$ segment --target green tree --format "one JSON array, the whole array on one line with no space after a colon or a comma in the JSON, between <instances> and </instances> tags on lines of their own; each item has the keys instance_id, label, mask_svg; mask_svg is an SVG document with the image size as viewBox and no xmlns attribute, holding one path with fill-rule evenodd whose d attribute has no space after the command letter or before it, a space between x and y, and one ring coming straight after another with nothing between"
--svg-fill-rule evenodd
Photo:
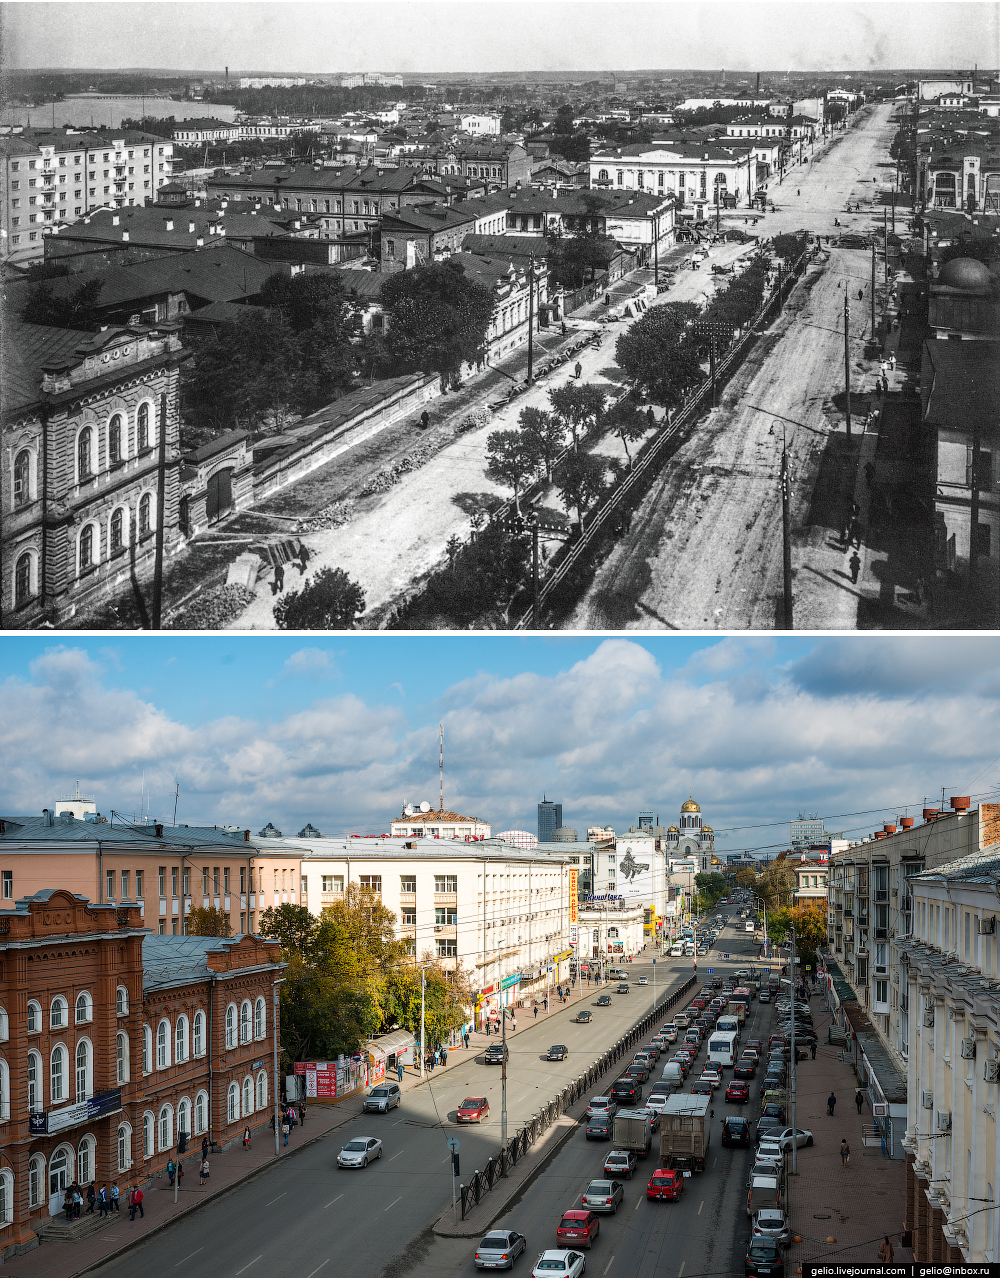
<instances>
[{"instance_id":1,"label":"green tree","mask_svg":"<svg viewBox=\"0 0 1000 1278\"><path fill-rule=\"evenodd\" d=\"M702 909L710 909L720 899L728 894L728 885L722 873L712 872L710 873L699 873L695 875L695 884L699 893Z\"/></svg>"},{"instance_id":2,"label":"green tree","mask_svg":"<svg viewBox=\"0 0 1000 1278\"><path fill-rule=\"evenodd\" d=\"M381 300L388 322L385 343L386 358L394 372L421 371L439 373L444 386L458 379L464 363L475 363L482 357L493 313L493 296L490 290L466 278L460 262L454 260L443 265L435 264L395 273L387 277L381 288Z\"/></svg>"},{"instance_id":3,"label":"green tree","mask_svg":"<svg viewBox=\"0 0 1000 1278\"><path fill-rule=\"evenodd\" d=\"M557 487L565 505L576 509L581 531L584 527L584 513L590 503L603 494L607 463L604 459L584 452L569 453L561 464L556 476Z\"/></svg>"},{"instance_id":4,"label":"green tree","mask_svg":"<svg viewBox=\"0 0 1000 1278\"><path fill-rule=\"evenodd\" d=\"M487 450L488 462L485 475L493 482L511 488L514 496L515 510L519 511L519 498L521 486L537 475L541 461L536 440L532 434L517 430L492 431L487 440Z\"/></svg>"},{"instance_id":5,"label":"green tree","mask_svg":"<svg viewBox=\"0 0 1000 1278\"><path fill-rule=\"evenodd\" d=\"M295 955L303 960L308 959L312 953L318 921L308 908L301 905L283 904L276 907L269 907L260 913L258 931L262 937L279 941L283 953L287 956Z\"/></svg>"},{"instance_id":6,"label":"green tree","mask_svg":"<svg viewBox=\"0 0 1000 1278\"><path fill-rule=\"evenodd\" d=\"M635 387L655 402L667 407L674 405L689 387L701 380L703 374L697 349L689 336L689 325L701 314L694 303L681 302L652 307L634 324L617 338L615 354L616 361Z\"/></svg>"},{"instance_id":7,"label":"green tree","mask_svg":"<svg viewBox=\"0 0 1000 1278\"><path fill-rule=\"evenodd\" d=\"M24 323L89 331L97 328L100 318L96 308L104 281L100 278L94 278L82 284L69 295L54 297L52 285L40 283L30 291L21 313L21 318Z\"/></svg>"},{"instance_id":8,"label":"green tree","mask_svg":"<svg viewBox=\"0 0 1000 1278\"><path fill-rule=\"evenodd\" d=\"M627 395L608 410L604 417L603 425L622 440L628 462L631 468L632 458L627 445L640 441L649 429L648 417L642 413L631 397Z\"/></svg>"},{"instance_id":9,"label":"green tree","mask_svg":"<svg viewBox=\"0 0 1000 1278\"><path fill-rule=\"evenodd\" d=\"M364 610L365 597L361 587L350 579L342 568L327 568L320 569L301 590L288 592L274 607L273 613L278 629L319 629L336 630L353 629L359 616Z\"/></svg>"},{"instance_id":10,"label":"green tree","mask_svg":"<svg viewBox=\"0 0 1000 1278\"><path fill-rule=\"evenodd\" d=\"M561 419L535 407L525 407L521 411L518 418L522 433L530 437L544 466L547 480L551 483L553 463L565 447L566 429Z\"/></svg>"},{"instance_id":11,"label":"green tree","mask_svg":"<svg viewBox=\"0 0 1000 1278\"><path fill-rule=\"evenodd\" d=\"M550 390L549 395L553 410L560 421L571 433L574 452L578 452L580 437L597 426L603 413L607 392L605 388L589 383L572 382Z\"/></svg>"},{"instance_id":12,"label":"green tree","mask_svg":"<svg viewBox=\"0 0 1000 1278\"><path fill-rule=\"evenodd\" d=\"M186 917L185 924L187 934L192 935L223 937L228 937L232 935L232 929L228 912L210 907L204 908L192 908Z\"/></svg>"}]
</instances>

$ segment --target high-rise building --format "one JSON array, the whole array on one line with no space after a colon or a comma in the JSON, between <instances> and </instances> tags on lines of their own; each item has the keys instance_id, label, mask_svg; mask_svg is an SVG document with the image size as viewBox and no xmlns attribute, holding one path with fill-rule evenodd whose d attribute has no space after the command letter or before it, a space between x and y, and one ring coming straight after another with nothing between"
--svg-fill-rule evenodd
<instances>
[{"instance_id":1,"label":"high-rise building","mask_svg":"<svg viewBox=\"0 0 1000 1278\"><path fill-rule=\"evenodd\" d=\"M539 842L551 842L555 830L563 825L563 813L562 804L549 801L543 795L543 799L537 806L538 834Z\"/></svg>"},{"instance_id":2,"label":"high-rise building","mask_svg":"<svg viewBox=\"0 0 1000 1278\"><path fill-rule=\"evenodd\" d=\"M800 811L798 819L790 821L790 844L792 851L824 843L826 838L823 818L818 818L814 816L806 817Z\"/></svg>"},{"instance_id":3,"label":"high-rise building","mask_svg":"<svg viewBox=\"0 0 1000 1278\"><path fill-rule=\"evenodd\" d=\"M651 828L656 827L660 825L658 815L651 811L642 811L638 813L636 825L636 829Z\"/></svg>"}]
</instances>

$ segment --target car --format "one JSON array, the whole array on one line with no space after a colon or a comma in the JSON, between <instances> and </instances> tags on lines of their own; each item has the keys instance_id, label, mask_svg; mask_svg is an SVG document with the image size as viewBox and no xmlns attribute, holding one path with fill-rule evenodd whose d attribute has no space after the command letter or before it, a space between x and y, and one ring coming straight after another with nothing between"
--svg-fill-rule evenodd
<instances>
[{"instance_id":1,"label":"car","mask_svg":"<svg viewBox=\"0 0 1000 1278\"><path fill-rule=\"evenodd\" d=\"M592 1247L593 1241L600 1233L600 1222L594 1211L573 1209L565 1212L557 1227L557 1240L576 1246Z\"/></svg>"},{"instance_id":2,"label":"car","mask_svg":"<svg viewBox=\"0 0 1000 1278\"><path fill-rule=\"evenodd\" d=\"M610 1006L612 1001L610 996L606 994L598 996L597 1002L597 1006L602 1007Z\"/></svg>"},{"instance_id":3,"label":"car","mask_svg":"<svg viewBox=\"0 0 1000 1278\"><path fill-rule=\"evenodd\" d=\"M779 1144L772 1138L767 1138L758 1143L756 1154L757 1162L768 1164L772 1168L780 1168L784 1163L784 1154Z\"/></svg>"},{"instance_id":4,"label":"car","mask_svg":"<svg viewBox=\"0 0 1000 1278\"><path fill-rule=\"evenodd\" d=\"M651 1113L654 1117L654 1129L659 1126L659 1118L668 1101L670 1093L669 1091L656 1091L655 1088L647 1098L645 1104L645 1109Z\"/></svg>"},{"instance_id":5,"label":"car","mask_svg":"<svg viewBox=\"0 0 1000 1278\"><path fill-rule=\"evenodd\" d=\"M581 1010L574 1019L576 1023L590 1023L592 1019L592 1012L585 1010Z\"/></svg>"},{"instance_id":6,"label":"car","mask_svg":"<svg viewBox=\"0 0 1000 1278\"><path fill-rule=\"evenodd\" d=\"M469 1122L481 1123L489 1113L489 1103L486 1097L466 1097L458 1109L456 1117L458 1123Z\"/></svg>"},{"instance_id":7,"label":"car","mask_svg":"<svg viewBox=\"0 0 1000 1278\"><path fill-rule=\"evenodd\" d=\"M616 992L619 994L626 994L630 993L628 984L626 982L622 982L618 984Z\"/></svg>"},{"instance_id":8,"label":"car","mask_svg":"<svg viewBox=\"0 0 1000 1278\"><path fill-rule=\"evenodd\" d=\"M605 1176L614 1177L619 1177L630 1180L637 1165L637 1157L634 1151L617 1149L610 1152L605 1160L604 1167Z\"/></svg>"},{"instance_id":9,"label":"car","mask_svg":"<svg viewBox=\"0 0 1000 1278\"><path fill-rule=\"evenodd\" d=\"M643 1061L635 1061L627 1067L626 1073L636 1080L640 1083L644 1083L649 1080L650 1070L648 1064Z\"/></svg>"},{"instance_id":10,"label":"car","mask_svg":"<svg viewBox=\"0 0 1000 1278\"><path fill-rule=\"evenodd\" d=\"M653 1172L647 1185L646 1195L647 1200L660 1199L675 1200L680 1197L684 1189L684 1178L682 1172L676 1169L658 1168Z\"/></svg>"},{"instance_id":11,"label":"car","mask_svg":"<svg viewBox=\"0 0 1000 1278\"><path fill-rule=\"evenodd\" d=\"M745 1080L754 1079L756 1072L756 1061L752 1058L740 1058L734 1066L733 1073L734 1079L741 1079Z\"/></svg>"},{"instance_id":12,"label":"car","mask_svg":"<svg viewBox=\"0 0 1000 1278\"><path fill-rule=\"evenodd\" d=\"M641 986L647 986L649 983L648 978L644 976L638 978L638 982L637 983Z\"/></svg>"},{"instance_id":13,"label":"car","mask_svg":"<svg viewBox=\"0 0 1000 1278\"><path fill-rule=\"evenodd\" d=\"M675 1015L674 1020L675 1026L679 1029L685 1029L691 1024L691 1017L687 1012L682 1012Z\"/></svg>"},{"instance_id":14,"label":"car","mask_svg":"<svg viewBox=\"0 0 1000 1278\"><path fill-rule=\"evenodd\" d=\"M762 1209L755 1212L752 1223L752 1237L768 1237L774 1239L783 1247L789 1247L792 1238L791 1231L784 1213L781 1209Z\"/></svg>"},{"instance_id":15,"label":"car","mask_svg":"<svg viewBox=\"0 0 1000 1278\"><path fill-rule=\"evenodd\" d=\"M623 1201L624 1191L620 1182L608 1179L592 1180L582 1196L582 1207L604 1214L614 1214Z\"/></svg>"},{"instance_id":16,"label":"car","mask_svg":"<svg viewBox=\"0 0 1000 1278\"><path fill-rule=\"evenodd\" d=\"M771 995L766 989L760 991L758 998L759 1004L767 1004L771 1002Z\"/></svg>"},{"instance_id":17,"label":"car","mask_svg":"<svg viewBox=\"0 0 1000 1278\"><path fill-rule=\"evenodd\" d=\"M778 1102L772 1102L765 1103L762 1110L762 1117L771 1118L775 1118L783 1122L787 1119L784 1105Z\"/></svg>"},{"instance_id":18,"label":"car","mask_svg":"<svg viewBox=\"0 0 1000 1278\"><path fill-rule=\"evenodd\" d=\"M705 1065L702 1072L702 1077L710 1080L714 1082L715 1086L721 1085L722 1077L721 1071L715 1064L710 1062Z\"/></svg>"},{"instance_id":19,"label":"car","mask_svg":"<svg viewBox=\"0 0 1000 1278\"><path fill-rule=\"evenodd\" d=\"M691 1085L690 1093L710 1096L714 1095L715 1085L711 1081L700 1078Z\"/></svg>"},{"instance_id":20,"label":"car","mask_svg":"<svg viewBox=\"0 0 1000 1278\"><path fill-rule=\"evenodd\" d=\"M612 1093L619 1105L633 1107L639 1104L642 1098L642 1087L640 1081L634 1076L626 1074L614 1082L612 1086Z\"/></svg>"},{"instance_id":21,"label":"car","mask_svg":"<svg viewBox=\"0 0 1000 1278\"><path fill-rule=\"evenodd\" d=\"M617 1102L613 1096L598 1096L591 1098L586 1111L587 1118L603 1114L612 1118L619 1108Z\"/></svg>"},{"instance_id":22,"label":"car","mask_svg":"<svg viewBox=\"0 0 1000 1278\"><path fill-rule=\"evenodd\" d=\"M373 1088L365 1098L363 1104L363 1112L385 1112L400 1105L401 1101L401 1089L397 1083L381 1084Z\"/></svg>"},{"instance_id":23,"label":"car","mask_svg":"<svg viewBox=\"0 0 1000 1278\"><path fill-rule=\"evenodd\" d=\"M613 1132L613 1117L606 1114L596 1114L586 1119L585 1128L586 1139L612 1140Z\"/></svg>"},{"instance_id":24,"label":"car","mask_svg":"<svg viewBox=\"0 0 1000 1278\"><path fill-rule=\"evenodd\" d=\"M776 1143L785 1127L784 1123L768 1118L763 1118L757 1122L755 1137L757 1145L769 1139L773 1139Z\"/></svg>"},{"instance_id":25,"label":"car","mask_svg":"<svg viewBox=\"0 0 1000 1278\"><path fill-rule=\"evenodd\" d=\"M784 1278L785 1267L781 1246L774 1238L752 1236L745 1258L745 1275L749 1278L752 1274L756 1278Z\"/></svg>"},{"instance_id":26,"label":"car","mask_svg":"<svg viewBox=\"0 0 1000 1278\"><path fill-rule=\"evenodd\" d=\"M345 1168L364 1168L371 1161L382 1157L382 1142L379 1138L361 1136L350 1139L337 1156L337 1166Z\"/></svg>"},{"instance_id":27,"label":"car","mask_svg":"<svg viewBox=\"0 0 1000 1278\"><path fill-rule=\"evenodd\" d=\"M744 1050L752 1048L756 1050L758 1054L761 1052L763 1045L761 1040L755 1038L746 1040L744 1046Z\"/></svg>"},{"instance_id":28,"label":"car","mask_svg":"<svg viewBox=\"0 0 1000 1278\"><path fill-rule=\"evenodd\" d=\"M722 1142L723 1146L750 1146L750 1125L745 1117L731 1117L727 1116L723 1121Z\"/></svg>"},{"instance_id":29,"label":"car","mask_svg":"<svg viewBox=\"0 0 1000 1278\"><path fill-rule=\"evenodd\" d=\"M496 1064L501 1064L509 1058L509 1052L506 1044L502 1043L489 1045L486 1049L483 1062L487 1065Z\"/></svg>"},{"instance_id":30,"label":"car","mask_svg":"<svg viewBox=\"0 0 1000 1278\"><path fill-rule=\"evenodd\" d=\"M660 1044L654 1039L642 1049L644 1053L651 1055L654 1062L658 1061L662 1051Z\"/></svg>"},{"instance_id":31,"label":"car","mask_svg":"<svg viewBox=\"0 0 1000 1278\"><path fill-rule=\"evenodd\" d=\"M576 1251L551 1249L540 1254L532 1270L532 1278L578 1278L585 1273L586 1265L585 1259L581 1253Z\"/></svg>"},{"instance_id":32,"label":"car","mask_svg":"<svg viewBox=\"0 0 1000 1278\"><path fill-rule=\"evenodd\" d=\"M725 1099L726 1103L733 1103L742 1104L748 1102L750 1093L749 1086L746 1082L734 1081L727 1086L725 1094Z\"/></svg>"},{"instance_id":33,"label":"car","mask_svg":"<svg viewBox=\"0 0 1000 1278\"><path fill-rule=\"evenodd\" d=\"M795 1143L800 1148L807 1146L812 1146L814 1142L813 1134L809 1131L801 1129L796 1129L796 1138ZM790 1148L792 1143L792 1137L793 1129L790 1126L782 1131L779 1137L779 1143L782 1149Z\"/></svg>"},{"instance_id":34,"label":"car","mask_svg":"<svg viewBox=\"0 0 1000 1278\"><path fill-rule=\"evenodd\" d=\"M704 945L698 947L697 954L700 956L706 955L708 952L708 947Z\"/></svg>"},{"instance_id":35,"label":"car","mask_svg":"<svg viewBox=\"0 0 1000 1278\"><path fill-rule=\"evenodd\" d=\"M568 1051L565 1045L553 1045L548 1049L547 1058L548 1061L563 1061L567 1059L568 1055Z\"/></svg>"},{"instance_id":36,"label":"car","mask_svg":"<svg viewBox=\"0 0 1000 1278\"><path fill-rule=\"evenodd\" d=\"M677 1041L678 1031L676 1027L672 1025L669 1025L664 1027L661 1032L662 1036L667 1044L671 1044Z\"/></svg>"},{"instance_id":37,"label":"car","mask_svg":"<svg viewBox=\"0 0 1000 1278\"><path fill-rule=\"evenodd\" d=\"M490 1269L513 1268L514 1260L526 1250L526 1239L515 1231L497 1230L486 1234L478 1245L475 1256L475 1265L477 1269Z\"/></svg>"}]
</instances>

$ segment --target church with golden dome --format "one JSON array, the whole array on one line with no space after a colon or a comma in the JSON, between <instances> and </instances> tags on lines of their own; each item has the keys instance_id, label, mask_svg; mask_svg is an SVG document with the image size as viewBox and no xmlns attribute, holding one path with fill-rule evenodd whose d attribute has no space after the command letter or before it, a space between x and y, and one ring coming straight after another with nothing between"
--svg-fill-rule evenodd
<instances>
[{"instance_id":1,"label":"church with golden dome","mask_svg":"<svg viewBox=\"0 0 1000 1278\"><path fill-rule=\"evenodd\" d=\"M711 826L703 823L702 809L689 793L689 798L681 806L679 824L669 826L666 839L666 851L669 859L694 859L699 872L710 872L714 856L714 832Z\"/></svg>"}]
</instances>

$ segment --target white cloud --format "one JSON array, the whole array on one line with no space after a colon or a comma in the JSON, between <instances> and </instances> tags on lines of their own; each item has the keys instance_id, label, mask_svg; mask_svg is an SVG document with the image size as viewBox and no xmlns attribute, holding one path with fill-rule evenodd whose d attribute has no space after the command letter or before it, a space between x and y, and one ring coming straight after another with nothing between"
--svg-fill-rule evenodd
<instances>
[{"instance_id":1,"label":"white cloud","mask_svg":"<svg viewBox=\"0 0 1000 1278\"><path fill-rule=\"evenodd\" d=\"M299 676L322 681L338 677L340 673L332 656L324 650L312 647L300 649L287 658L284 664L282 678L286 678Z\"/></svg>"}]
</instances>

